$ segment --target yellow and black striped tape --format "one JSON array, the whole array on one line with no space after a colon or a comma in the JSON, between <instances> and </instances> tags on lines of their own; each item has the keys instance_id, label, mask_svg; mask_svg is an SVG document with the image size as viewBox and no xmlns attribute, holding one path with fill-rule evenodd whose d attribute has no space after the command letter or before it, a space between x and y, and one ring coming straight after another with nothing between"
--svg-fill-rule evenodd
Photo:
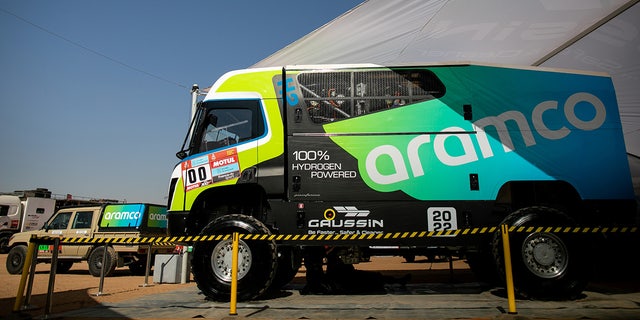
<instances>
[{"instance_id":1,"label":"yellow and black striped tape","mask_svg":"<svg viewBox=\"0 0 640 320\"><path fill-rule=\"evenodd\" d=\"M240 239L247 240L282 241L344 241L359 240L402 239L437 237L451 237L486 234L499 231L501 227L493 226L441 231L416 231L408 232L349 234L316 234L312 235L300 234L240 234ZM82 237L64 237L59 239L62 244L121 244L125 245L144 244L155 244L155 245L198 242L228 240L232 236L228 234L219 234L217 235L179 236L137 237L90 238ZM592 233L638 233L638 226L600 227L547 227L525 226L515 227L509 227L509 232L540 233ZM38 237L44 241L55 239L52 237Z\"/></svg>"}]
</instances>

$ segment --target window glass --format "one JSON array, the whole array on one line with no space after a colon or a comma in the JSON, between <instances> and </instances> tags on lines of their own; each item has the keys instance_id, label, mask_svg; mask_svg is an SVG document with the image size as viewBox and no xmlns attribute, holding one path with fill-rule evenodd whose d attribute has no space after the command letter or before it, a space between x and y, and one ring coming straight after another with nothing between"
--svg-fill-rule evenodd
<instances>
[{"instance_id":1,"label":"window glass","mask_svg":"<svg viewBox=\"0 0 640 320\"><path fill-rule=\"evenodd\" d=\"M49 229L67 229L72 212L64 212L59 214L53 219L49 225Z\"/></svg>"},{"instance_id":2,"label":"window glass","mask_svg":"<svg viewBox=\"0 0 640 320\"><path fill-rule=\"evenodd\" d=\"M305 72L298 75L298 81L302 90L309 117L314 123L325 123L390 109L436 98L443 96L445 92L444 86L434 74L427 70L404 69L392 70L383 70L320 72Z\"/></svg>"},{"instance_id":3,"label":"window glass","mask_svg":"<svg viewBox=\"0 0 640 320\"><path fill-rule=\"evenodd\" d=\"M262 135L264 131L264 126L259 114L259 103L256 99L255 101L221 101L209 102L206 104L208 108L201 125L202 130L201 134L199 152L203 152L234 145L256 138Z\"/></svg>"},{"instance_id":4,"label":"window glass","mask_svg":"<svg viewBox=\"0 0 640 320\"><path fill-rule=\"evenodd\" d=\"M6 205L0 205L0 216L7 216L9 211L10 206Z\"/></svg>"},{"instance_id":5,"label":"window glass","mask_svg":"<svg viewBox=\"0 0 640 320\"><path fill-rule=\"evenodd\" d=\"M76 213L75 218L72 229L87 229L91 228L92 221L93 217L93 211L81 211Z\"/></svg>"}]
</instances>

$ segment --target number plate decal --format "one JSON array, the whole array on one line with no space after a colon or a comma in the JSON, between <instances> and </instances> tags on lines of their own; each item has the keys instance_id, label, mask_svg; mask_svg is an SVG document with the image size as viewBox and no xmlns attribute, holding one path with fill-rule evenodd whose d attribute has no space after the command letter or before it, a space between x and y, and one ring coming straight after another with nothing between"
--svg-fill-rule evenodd
<instances>
[{"instance_id":1,"label":"number plate decal","mask_svg":"<svg viewBox=\"0 0 640 320\"><path fill-rule=\"evenodd\" d=\"M457 230L457 220L456 209L452 207L431 207L427 209L427 213L428 231L438 231Z\"/></svg>"}]
</instances>

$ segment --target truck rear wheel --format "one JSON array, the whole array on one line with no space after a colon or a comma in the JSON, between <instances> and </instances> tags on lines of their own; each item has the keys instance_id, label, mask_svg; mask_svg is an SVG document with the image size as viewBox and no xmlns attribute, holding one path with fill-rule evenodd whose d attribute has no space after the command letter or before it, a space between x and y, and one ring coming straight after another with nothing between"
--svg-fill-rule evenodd
<instances>
[{"instance_id":1,"label":"truck rear wheel","mask_svg":"<svg viewBox=\"0 0 640 320\"><path fill-rule=\"evenodd\" d=\"M575 235L564 233L535 232L531 233L521 232L512 232L509 237L515 290L520 295L527 298L543 300L558 300L577 299L586 286L589 274L589 265L586 259L586 246L580 244ZM511 226L544 226L574 226L572 219L556 209L544 207L529 207L518 210L507 217L502 223ZM493 243L494 257L500 271L504 275L504 264L501 234L496 234Z\"/></svg>"},{"instance_id":2,"label":"truck rear wheel","mask_svg":"<svg viewBox=\"0 0 640 320\"><path fill-rule=\"evenodd\" d=\"M100 277L101 273L101 270L104 266L105 270L104 276L108 276L112 274L116 267L117 261L117 254L113 248L109 246L107 248L107 252L105 261L103 261L104 253L104 246L100 246L93 249L88 258L88 266L90 274L95 277Z\"/></svg>"},{"instance_id":3,"label":"truck rear wheel","mask_svg":"<svg viewBox=\"0 0 640 320\"><path fill-rule=\"evenodd\" d=\"M192 265L192 272L199 289L209 298L216 301L229 301L231 284L232 239L227 240L198 242L194 245ZM240 301L253 299L263 294L269 287L273 280L277 266L276 244L272 241L248 240L239 240L238 261L237 299ZM213 220L202 230L201 235L210 235L231 234L235 232L243 233L270 234L269 230L262 222L250 216L240 215L226 215Z\"/></svg>"},{"instance_id":4,"label":"truck rear wheel","mask_svg":"<svg viewBox=\"0 0 640 320\"><path fill-rule=\"evenodd\" d=\"M6 268L9 274L20 274L22 273L27 254L27 246L23 245L15 246L9 251L6 262Z\"/></svg>"}]
</instances>

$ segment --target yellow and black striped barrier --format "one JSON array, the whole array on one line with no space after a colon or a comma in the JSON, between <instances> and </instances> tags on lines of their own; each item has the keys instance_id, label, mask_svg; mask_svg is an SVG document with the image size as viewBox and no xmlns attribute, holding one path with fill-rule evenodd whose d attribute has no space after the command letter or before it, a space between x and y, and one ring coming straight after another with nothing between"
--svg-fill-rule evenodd
<instances>
[{"instance_id":1,"label":"yellow and black striped barrier","mask_svg":"<svg viewBox=\"0 0 640 320\"><path fill-rule=\"evenodd\" d=\"M490 234L500 231L500 226L480 227L441 231L419 231L405 232L354 234L315 234L311 235L303 234L240 234L240 240L287 241L336 241L369 240L410 239L447 236L452 237L474 235ZM124 238L102 238L68 237L61 238L61 244L122 244L126 245L141 244L171 245L177 243L186 243L228 240L232 237L229 233L213 235L183 236L146 237ZM542 233L588 234L607 233L637 233L639 230L637 226L595 227L570 227L510 226L508 232L513 233ZM46 241L47 237L40 238Z\"/></svg>"},{"instance_id":2,"label":"yellow and black striped barrier","mask_svg":"<svg viewBox=\"0 0 640 320\"><path fill-rule=\"evenodd\" d=\"M171 246L177 243L189 243L211 241L232 240L237 249L237 243L240 239L249 240L280 241L329 241L380 240L439 237L443 236L452 237L491 234L501 230L505 254L505 263L510 265L508 233L543 233L588 234L609 234L613 233L628 234L637 233L639 230L638 226L586 227L570 227L514 226L500 225L502 226L467 228L443 231L416 231L404 232L353 234L314 234L310 235L302 234L227 234L188 236L129 237L115 237L111 238L103 237L92 238L82 237L57 237L47 236L41 237L33 236L30 240L28 252L14 307L14 312L19 311L22 306L27 277L31 272L31 279L36 265L30 260L35 258L36 254L35 245L49 243L72 245L98 244L103 245L137 245L141 244L167 246ZM509 308L509 313L516 314L515 300L513 290L511 270L507 270L507 276ZM231 304L230 314L235 316L235 292ZM233 262L234 268L233 272L237 272L237 262ZM235 251L233 261L237 261L237 251ZM48 300L52 294L51 289L47 294ZM53 269L50 278L56 275ZM235 286L236 279L233 280Z\"/></svg>"}]
</instances>

